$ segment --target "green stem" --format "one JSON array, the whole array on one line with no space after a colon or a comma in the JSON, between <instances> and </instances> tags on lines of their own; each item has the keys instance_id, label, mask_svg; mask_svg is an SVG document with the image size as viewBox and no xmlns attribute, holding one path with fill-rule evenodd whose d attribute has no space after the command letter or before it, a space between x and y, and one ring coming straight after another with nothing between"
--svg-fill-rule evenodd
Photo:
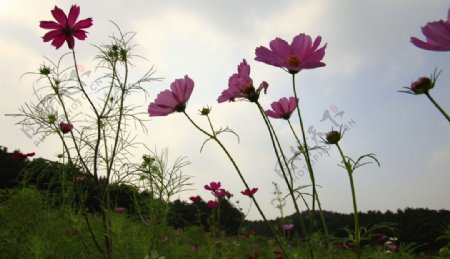
<instances>
[{"instance_id":1,"label":"green stem","mask_svg":"<svg viewBox=\"0 0 450 259\"><path fill-rule=\"evenodd\" d=\"M310 159L309 150L306 140L306 136L305 132L302 118L299 106L297 109L297 112L299 119L303 142L303 150L302 154L304 155L308 170L313 190L312 195L312 215L314 215L315 209L315 202L317 201L318 203L320 216L325 233L326 236L328 236L328 231L326 223L324 219L323 212L320 203L316 187L315 178L313 170ZM292 82L293 86L294 96L298 101L299 99L297 93L295 82L295 74L292 74ZM314 217L311 217L310 222L310 233L311 235L314 223Z\"/></svg>"},{"instance_id":2,"label":"green stem","mask_svg":"<svg viewBox=\"0 0 450 259\"><path fill-rule=\"evenodd\" d=\"M350 164L345 158L344 154L341 148L337 142L336 145L338 149L346 169L348 173L351 188L353 205L354 215L354 236L355 246L357 257L357 258L361 258L360 243L360 232L358 212L356 197L356 193L353 178L353 170Z\"/></svg>"},{"instance_id":3,"label":"green stem","mask_svg":"<svg viewBox=\"0 0 450 259\"><path fill-rule=\"evenodd\" d=\"M235 161L231 155L219 139L215 136L210 134L198 126L189 116L184 110L183 112L184 114L187 118L194 126L196 128L211 139L213 139L221 148L225 153L234 167L244 185L246 189L251 190L249 186L245 180L240 170ZM253 201L258 211L262 217L264 221L268 226L275 238L282 251L284 256L288 259L289 257L286 251L285 246L280 239L273 228L269 223L254 196L255 195L250 195L250 197Z\"/></svg>"},{"instance_id":4,"label":"green stem","mask_svg":"<svg viewBox=\"0 0 450 259\"><path fill-rule=\"evenodd\" d=\"M63 109L65 120L66 118L67 123L70 123L69 119L69 115L66 108L65 104L61 95L59 92L58 86L55 85L48 75L47 74L47 78L50 83L51 86L54 91L58 101L59 101ZM71 130L70 132L71 138L75 147L76 153L77 151L78 158L82 164L85 170L90 174L92 173L81 155L81 152L76 141L73 131Z\"/></svg>"},{"instance_id":5,"label":"green stem","mask_svg":"<svg viewBox=\"0 0 450 259\"><path fill-rule=\"evenodd\" d=\"M293 189L293 179L292 174L290 170L289 164L287 163L286 158L282 150L279 140L273 127L270 121L265 114L263 109L259 102L255 102L263 118L269 132L273 148L278 162L283 175L283 177L287 186L295 208L298 215L299 215L299 219L303 233L308 243L310 238L304 224L295 196ZM284 168L288 169L288 172L290 179L288 179ZM280 158L280 153L283 160L284 164L282 162ZM278 145L278 150L277 148Z\"/></svg>"},{"instance_id":6,"label":"green stem","mask_svg":"<svg viewBox=\"0 0 450 259\"><path fill-rule=\"evenodd\" d=\"M450 122L450 118L449 116L443 108L432 98L428 91L426 92L425 93L425 94L434 105L441 113L447 120L449 122Z\"/></svg>"}]
</instances>

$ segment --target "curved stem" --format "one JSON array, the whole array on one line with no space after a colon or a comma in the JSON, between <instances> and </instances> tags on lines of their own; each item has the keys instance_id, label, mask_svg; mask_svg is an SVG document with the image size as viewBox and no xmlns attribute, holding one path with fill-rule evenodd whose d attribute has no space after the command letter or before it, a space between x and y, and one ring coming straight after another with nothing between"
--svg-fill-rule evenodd
<instances>
[{"instance_id":1,"label":"curved stem","mask_svg":"<svg viewBox=\"0 0 450 259\"><path fill-rule=\"evenodd\" d=\"M216 136L210 134L198 126L189 116L184 110L183 112L184 114L191 123L200 131L207 136L215 141L221 148L225 153L229 159L238 174L246 189L250 190L249 186L245 180L240 170L235 161L224 145L222 143ZM268 226L275 238L282 251L284 256L287 258L289 258L284 245L281 240L278 236L273 228L269 223L253 194L249 196L252 199L258 211L262 217L264 221Z\"/></svg>"},{"instance_id":2,"label":"curved stem","mask_svg":"<svg viewBox=\"0 0 450 259\"><path fill-rule=\"evenodd\" d=\"M353 206L354 214L354 235L355 247L358 259L359 258L361 258L360 243L360 232L358 212L356 197L356 193L353 178L353 169L350 164L350 163L346 161L344 154L341 148L337 142L336 145L338 149L346 169L349 177L352 195Z\"/></svg>"},{"instance_id":3,"label":"curved stem","mask_svg":"<svg viewBox=\"0 0 450 259\"><path fill-rule=\"evenodd\" d=\"M316 187L315 178L313 170L310 159L309 150L306 140L306 136L305 132L302 118L299 106L296 110L298 115L302 135L303 143L303 151L301 150L305 158L313 190L312 195L312 213L314 216L315 208L315 202L317 201L318 203L320 215L323 227L326 235L328 236L328 231L326 223L324 219L323 212L320 203ZM292 82L293 86L294 96L298 101L299 99L297 93L295 82L295 74L292 74ZM314 223L314 217L311 217L310 222L310 232L311 234Z\"/></svg>"},{"instance_id":4,"label":"curved stem","mask_svg":"<svg viewBox=\"0 0 450 259\"><path fill-rule=\"evenodd\" d=\"M443 108L432 98L428 91L426 92L425 93L425 94L434 105L441 113L447 120L449 122L450 122L450 118L449 116Z\"/></svg>"}]
</instances>

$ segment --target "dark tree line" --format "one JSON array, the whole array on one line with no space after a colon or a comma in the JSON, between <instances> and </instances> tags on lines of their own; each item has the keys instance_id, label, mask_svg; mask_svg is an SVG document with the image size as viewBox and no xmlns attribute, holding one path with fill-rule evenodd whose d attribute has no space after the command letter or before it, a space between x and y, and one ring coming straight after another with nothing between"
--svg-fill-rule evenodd
<instances>
[{"instance_id":1,"label":"dark tree line","mask_svg":"<svg viewBox=\"0 0 450 259\"><path fill-rule=\"evenodd\" d=\"M80 170L69 165L38 158L30 161L26 158L12 157L5 148L0 148L0 189L5 189L25 187L33 187L51 194L46 196L52 197L52 205L57 206L68 198L75 208L81 204L93 214L101 208L98 196L102 191L102 186L94 183L92 176L82 174ZM398 238L400 243L416 244L419 252L429 249L437 249L445 245L446 240L437 240L443 233L444 228L450 225L450 210L437 210L407 208L393 212L369 211L360 214L360 225L367 228L383 224L389 223L392 228L382 228L373 233L375 237L382 234ZM140 191L131 185L121 184L112 184L108 187L111 197L112 207L123 207L132 218L140 219L142 215L150 212L152 206L168 206L167 223L176 228L182 228L197 225L208 231L213 217L212 211L204 201L194 203L177 200L168 204L163 204L157 200L152 200L152 195L145 191ZM248 221L242 222L243 215L240 211L225 199L220 202L220 215L215 215L215 219L220 221L221 230L230 235L237 235L242 226L248 230L254 230L260 235L270 236L271 233L263 221ZM348 235L344 228L353 229L353 214L347 214L325 211L324 214L330 234L336 237L345 239ZM291 215L282 220L278 219L270 221L278 230L283 223L293 223L296 227L292 230L301 236L297 215ZM316 231L320 231L319 214L315 215ZM68 188L73 191L66 192L73 196L63 197L63 188ZM144 203L148 204L149 199L151 206L147 207L138 205ZM305 211L303 217L307 219ZM81 192L84 196L80 197Z\"/></svg>"}]
</instances>

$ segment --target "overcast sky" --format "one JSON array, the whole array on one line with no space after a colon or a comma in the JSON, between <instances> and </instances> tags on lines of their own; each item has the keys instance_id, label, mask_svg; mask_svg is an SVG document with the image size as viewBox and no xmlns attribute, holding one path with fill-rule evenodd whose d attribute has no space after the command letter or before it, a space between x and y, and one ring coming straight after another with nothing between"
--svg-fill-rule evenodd
<instances>
[{"instance_id":1,"label":"overcast sky","mask_svg":"<svg viewBox=\"0 0 450 259\"><path fill-rule=\"evenodd\" d=\"M216 100L244 57L252 68L251 76L257 85L264 80L270 84L268 94L260 98L265 108L283 96L293 96L289 73L253 60L255 47L266 45L278 36L290 42L298 33L305 33L315 37L320 35L327 46L324 60L326 67L303 71L296 76L300 97L300 105L306 126L317 132L327 132L334 126L331 120L320 121L327 110L337 124L345 123L350 127L341 144L345 153L354 158L367 153L375 153L382 166L369 165L362 168L354 175L360 210L394 210L408 207L438 209L450 209L450 129L449 124L424 96L414 96L396 92L421 76L430 75L436 68L444 70L431 93L446 110L450 112L450 53L426 51L415 47L408 41L412 35L423 39L420 28L428 22L447 18L448 1L399 0L395 1L210 1L86 1L76 1L81 8L80 18L92 17L94 21L86 41L76 41L76 50L83 68L94 73L96 49L92 44L109 43L108 37L116 30L110 21L117 23L123 31L135 31L136 53L146 58L149 62L139 62L132 76L136 78L152 65L157 69L156 75L164 80L146 85L151 99L136 97L133 102L141 105L144 112L151 101L175 79L188 74L195 82L195 88L186 111L202 125L207 125L197 110L206 105L212 106L212 120L216 127L230 127L240 135L240 144L231 136L224 136L223 141L235 157L250 185L260 188L256 196L263 209L271 219L279 215L271 204L273 188L271 182L276 181L285 190L282 180L274 170L276 162L267 132L255 106L247 102L224 103L219 105ZM0 5L0 79L2 90L0 97L0 110L2 114L15 113L22 104L33 99L33 85L36 79L30 76L20 79L23 73L36 70L43 62L45 57L55 60L68 51L66 44L59 50L41 40L46 31L38 27L40 20L52 20L50 10L56 5L67 11L74 2L62 1L1 0ZM148 136L139 131L140 139L151 149L168 147L171 160L185 155L192 164L184 169L185 174L192 175L193 190L179 195L182 200L199 193L206 200L213 198L201 186L212 181L221 181L224 188L235 194L233 200L239 200L246 210L250 201L239 193L244 188L230 163L216 145L208 143L202 153L198 152L204 138L181 114L173 114L167 117L156 117L147 122ZM323 209L341 212L352 212L352 205L348 178L344 169L336 165L340 162L337 151L333 147L327 155L317 155L314 164ZM26 152L36 151L37 156L52 159L60 152L60 145L54 137L36 145L36 136L28 137L16 123L18 119L2 116L0 145ZM287 151L294 145L293 139L284 121L273 121ZM296 182L301 185L309 184L308 176L304 175ZM259 218L258 213L252 209L249 219ZM284 213L294 212L289 204ZM135 155L138 160L143 151L137 150ZM333 117L340 112L344 112L342 116ZM295 115L292 123L298 124ZM310 143L315 143L308 134ZM297 166L304 167L300 160Z\"/></svg>"}]
</instances>

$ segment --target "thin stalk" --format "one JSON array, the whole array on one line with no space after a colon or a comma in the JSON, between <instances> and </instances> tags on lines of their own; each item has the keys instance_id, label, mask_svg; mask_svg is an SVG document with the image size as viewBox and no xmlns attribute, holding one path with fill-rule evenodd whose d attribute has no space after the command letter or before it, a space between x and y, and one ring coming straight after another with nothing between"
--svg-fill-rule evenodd
<instances>
[{"instance_id":1,"label":"thin stalk","mask_svg":"<svg viewBox=\"0 0 450 259\"><path fill-rule=\"evenodd\" d=\"M425 93L425 94L434 105L441 113L447 120L449 122L450 122L450 118L449 116L443 108L432 98L428 91L426 92Z\"/></svg>"},{"instance_id":2,"label":"thin stalk","mask_svg":"<svg viewBox=\"0 0 450 259\"><path fill-rule=\"evenodd\" d=\"M357 257L357 258L361 258L360 243L360 232L359 221L357 204L356 197L356 193L354 184L353 179L353 170L351 166L346 160L343 152L341 148L337 142L336 145L338 149L346 169L348 173L351 188L353 205L354 215L354 220L355 246Z\"/></svg>"},{"instance_id":3,"label":"thin stalk","mask_svg":"<svg viewBox=\"0 0 450 259\"><path fill-rule=\"evenodd\" d=\"M289 164L287 163L286 158L281 148L279 140L273 127L270 121L265 114L263 109L259 102L255 102L263 118L269 132L273 148L276 156L285 181L294 204L296 211L299 216L300 223L302 228L302 230L306 239L309 240L309 237L304 224L295 196L293 192L293 179L292 174L289 168ZM288 179L284 169L286 166L290 179ZM284 166L280 158L280 152L284 163ZM277 147L275 147L278 146L278 150Z\"/></svg>"},{"instance_id":4,"label":"thin stalk","mask_svg":"<svg viewBox=\"0 0 450 259\"><path fill-rule=\"evenodd\" d=\"M297 204L295 196L293 192L293 179L292 174L289 168L289 164L286 161L286 159L277 136L270 121L265 114L263 109L259 102L254 102L256 103L261 114L268 129L270 136L273 148L277 158L281 170L283 174L283 177L285 181L287 186L295 208L297 213L299 217L300 224L306 240L308 248L309 253L311 258L314 258L314 255L310 245L310 236L306 230L300 211ZM291 184L288 179L284 170L285 166L288 172L290 179ZM276 146L278 146L279 151L283 160L284 164L282 163Z\"/></svg>"},{"instance_id":5,"label":"thin stalk","mask_svg":"<svg viewBox=\"0 0 450 259\"><path fill-rule=\"evenodd\" d=\"M58 90L58 87L53 84L53 82L48 75L46 76L50 84L56 95L58 100L63 108L64 116L67 122L70 123L69 120L69 116L64 102ZM84 168L87 172L91 174L91 172L89 168L81 155L81 153L76 141L73 131L70 131L72 141L73 141L78 157Z\"/></svg>"},{"instance_id":6,"label":"thin stalk","mask_svg":"<svg viewBox=\"0 0 450 259\"><path fill-rule=\"evenodd\" d=\"M316 195L316 200L319 208L321 220L325 233L326 236L328 236L328 230L323 213L322 207L319 199L317 193ZM287 120L291 130L299 146L301 146L301 143L297 135L294 130L292 125L290 122L290 120ZM307 204L308 209L309 211L309 207ZM302 195L302 199L304 199L303 197ZM306 202L305 203L306 205Z\"/></svg>"},{"instance_id":7,"label":"thin stalk","mask_svg":"<svg viewBox=\"0 0 450 259\"><path fill-rule=\"evenodd\" d=\"M116 133L114 142L114 146L112 150L110 159L109 168L107 168L107 179L109 183L109 179L114 161L116 155L120 129L121 131L122 117L123 119L124 102L126 90L126 85L128 82L128 64L126 60L124 61L125 71L124 81L121 85L121 92L120 103L118 121Z\"/></svg>"},{"instance_id":8,"label":"thin stalk","mask_svg":"<svg viewBox=\"0 0 450 259\"><path fill-rule=\"evenodd\" d=\"M189 116L184 110L183 112L184 114L191 123L201 132L207 136L215 141L221 148L225 153L234 167L244 185L246 189L250 190L249 186L245 180L240 170L235 161L231 155L219 139L215 136L210 134L198 126ZM289 258L284 245L278 236L273 228L269 223L253 194L249 196L252 199L258 211L262 217L264 221L268 226L275 238L282 251L284 256L287 258Z\"/></svg>"},{"instance_id":9,"label":"thin stalk","mask_svg":"<svg viewBox=\"0 0 450 259\"><path fill-rule=\"evenodd\" d=\"M312 200L312 213L314 216L315 208L315 204L316 200L318 201L319 209L320 214L323 227L326 235L328 236L328 230L326 224L324 220L323 212L321 208L317 191L316 187L315 178L313 170L310 159L309 150L306 140L306 136L305 132L302 118L300 110L300 108L297 108L297 112L299 119L303 142L303 147L304 149L302 153L304 155L311 181L312 187L313 187ZM295 74L292 74L292 82L293 86L294 96L297 100L299 100L295 84ZM311 234L312 230L314 222L314 217L311 217L310 222L310 232Z\"/></svg>"}]
</instances>

